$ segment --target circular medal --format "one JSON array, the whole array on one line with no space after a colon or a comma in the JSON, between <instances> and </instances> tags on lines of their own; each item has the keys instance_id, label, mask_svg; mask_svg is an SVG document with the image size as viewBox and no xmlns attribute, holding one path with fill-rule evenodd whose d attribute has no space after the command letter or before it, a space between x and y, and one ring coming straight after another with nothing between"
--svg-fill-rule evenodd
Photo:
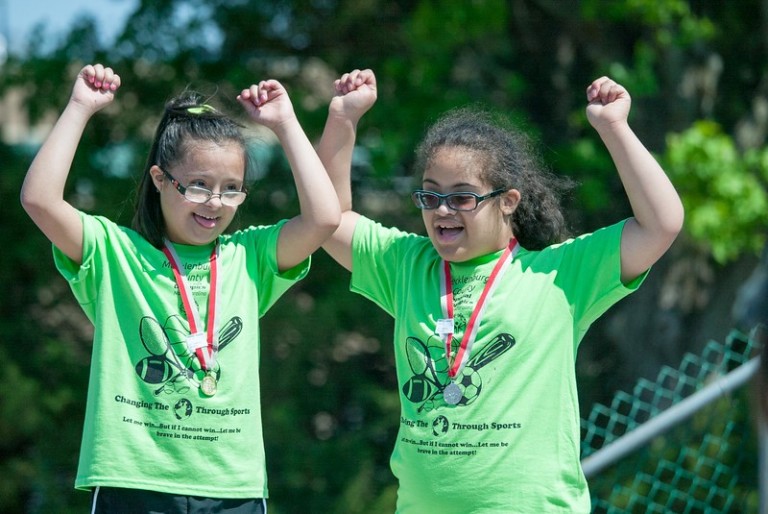
<instances>
[{"instance_id":1,"label":"circular medal","mask_svg":"<svg viewBox=\"0 0 768 514\"><path fill-rule=\"evenodd\" d=\"M217 382L214 373L207 373L203 378L200 384L201 391L207 396L213 396L217 391Z\"/></svg>"},{"instance_id":2,"label":"circular medal","mask_svg":"<svg viewBox=\"0 0 768 514\"><path fill-rule=\"evenodd\" d=\"M458 404L463 396L461 389L458 385L452 382L445 387L443 391L443 395L445 400L448 404L454 405Z\"/></svg>"}]
</instances>

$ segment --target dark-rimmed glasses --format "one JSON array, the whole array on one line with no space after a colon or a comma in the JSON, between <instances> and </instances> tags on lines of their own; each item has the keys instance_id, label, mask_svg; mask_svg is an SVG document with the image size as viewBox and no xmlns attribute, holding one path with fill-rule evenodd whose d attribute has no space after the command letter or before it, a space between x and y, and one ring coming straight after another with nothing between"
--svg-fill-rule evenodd
<instances>
[{"instance_id":1,"label":"dark-rimmed glasses","mask_svg":"<svg viewBox=\"0 0 768 514\"><path fill-rule=\"evenodd\" d=\"M169 178L175 189L189 201L194 203L203 204L215 197L218 197L223 205L234 207L242 204L245 200L248 192L244 190L234 191L226 191L219 193L213 193L210 189L200 186L192 185L185 187L180 184L169 172L161 168L163 174Z\"/></svg>"},{"instance_id":2,"label":"dark-rimmed glasses","mask_svg":"<svg viewBox=\"0 0 768 514\"><path fill-rule=\"evenodd\" d=\"M424 210L433 210L439 208L444 201L448 208L457 211L472 211L476 209L482 201L501 195L507 189L497 189L485 195L481 195L471 192L457 192L446 194L442 194L430 191L422 190L417 190L413 192L411 196L413 201L417 208Z\"/></svg>"}]
</instances>

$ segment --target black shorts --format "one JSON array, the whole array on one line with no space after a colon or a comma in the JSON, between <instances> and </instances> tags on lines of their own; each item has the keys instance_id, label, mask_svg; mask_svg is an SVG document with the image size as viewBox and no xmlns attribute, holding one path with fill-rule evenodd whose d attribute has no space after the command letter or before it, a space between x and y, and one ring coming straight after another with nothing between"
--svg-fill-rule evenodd
<instances>
[{"instance_id":1,"label":"black shorts","mask_svg":"<svg viewBox=\"0 0 768 514\"><path fill-rule=\"evenodd\" d=\"M93 490L91 514L267 514L266 499L221 499L179 495L146 490L122 488L98 487Z\"/></svg>"}]
</instances>

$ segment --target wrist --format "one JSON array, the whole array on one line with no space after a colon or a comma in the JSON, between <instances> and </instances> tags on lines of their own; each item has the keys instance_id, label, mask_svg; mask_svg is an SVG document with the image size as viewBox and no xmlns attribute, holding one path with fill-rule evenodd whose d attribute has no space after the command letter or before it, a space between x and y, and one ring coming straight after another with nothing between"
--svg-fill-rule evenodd
<instances>
[{"instance_id":1,"label":"wrist","mask_svg":"<svg viewBox=\"0 0 768 514\"><path fill-rule=\"evenodd\" d=\"M88 119L94 115L100 108L97 108L74 99L70 99L70 100L65 109L65 111L69 111L73 115L86 119Z\"/></svg>"},{"instance_id":2,"label":"wrist","mask_svg":"<svg viewBox=\"0 0 768 514\"><path fill-rule=\"evenodd\" d=\"M298 119L295 115L283 120L269 125L268 128L280 139L281 139L293 131L297 130L302 130Z\"/></svg>"},{"instance_id":3,"label":"wrist","mask_svg":"<svg viewBox=\"0 0 768 514\"><path fill-rule=\"evenodd\" d=\"M628 121L626 119L622 120L612 121L594 125L594 128L601 137L615 137L626 132L631 132L631 128L629 126Z\"/></svg>"},{"instance_id":4,"label":"wrist","mask_svg":"<svg viewBox=\"0 0 768 514\"><path fill-rule=\"evenodd\" d=\"M349 128L353 130L356 130L357 125L362 115L353 115L343 110L329 109L326 125L331 125L340 128Z\"/></svg>"}]
</instances>

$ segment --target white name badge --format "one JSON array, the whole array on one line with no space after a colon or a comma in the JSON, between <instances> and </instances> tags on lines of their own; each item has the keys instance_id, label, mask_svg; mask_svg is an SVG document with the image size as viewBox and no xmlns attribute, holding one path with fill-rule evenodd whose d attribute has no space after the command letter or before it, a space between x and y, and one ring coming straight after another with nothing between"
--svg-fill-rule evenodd
<instances>
[{"instance_id":1,"label":"white name badge","mask_svg":"<svg viewBox=\"0 0 768 514\"><path fill-rule=\"evenodd\" d=\"M454 333L454 321L451 317L447 319L438 319L435 332L438 336L443 337L447 336Z\"/></svg>"},{"instance_id":2,"label":"white name badge","mask_svg":"<svg viewBox=\"0 0 768 514\"><path fill-rule=\"evenodd\" d=\"M206 338L206 334L202 332L198 332L190 335L186 337L186 345L188 350L192 353L196 352L198 349L207 347L208 344Z\"/></svg>"}]
</instances>

